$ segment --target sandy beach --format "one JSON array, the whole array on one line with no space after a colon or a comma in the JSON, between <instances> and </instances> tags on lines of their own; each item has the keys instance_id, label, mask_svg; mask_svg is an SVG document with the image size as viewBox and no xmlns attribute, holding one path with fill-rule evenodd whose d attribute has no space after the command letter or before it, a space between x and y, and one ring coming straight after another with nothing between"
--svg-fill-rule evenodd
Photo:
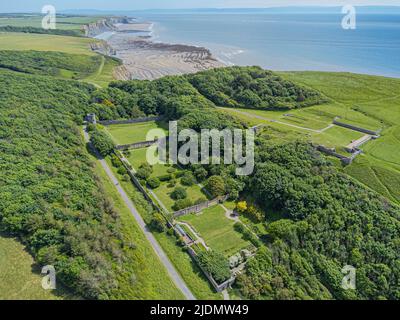
<instances>
[{"instance_id":1,"label":"sandy beach","mask_svg":"<svg viewBox=\"0 0 400 320\"><path fill-rule=\"evenodd\" d=\"M151 41L151 34L152 22L138 22L132 21L129 23L117 23L113 24L113 29L98 35L97 38L105 40L108 46L94 47L93 49L109 55L113 55L123 61L125 72L115 74L119 78L125 79L153 80L168 75L178 75L196 72L213 68L225 66L224 64L213 57L210 51L206 48L177 44L170 44L155 42Z\"/></svg>"}]
</instances>

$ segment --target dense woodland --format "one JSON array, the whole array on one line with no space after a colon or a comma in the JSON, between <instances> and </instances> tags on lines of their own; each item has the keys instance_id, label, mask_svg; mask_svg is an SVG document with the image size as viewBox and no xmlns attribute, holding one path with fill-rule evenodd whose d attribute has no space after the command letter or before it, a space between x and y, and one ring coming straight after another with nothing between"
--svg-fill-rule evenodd
<instances>
[{"instance_id":1,"label":"dense woodland","mask_svg":"<svg viewBox=\"0 0 400 320\"><path fill-rule=\"evenodd\" d=\"M163 115L168 119L180 119L179 126L194 129L235 127L242 128L247 125L216 110L215 106L231 102L231 107L288 108L301 107L323 98L316 92L308 91L258 68L234 68L200 73L196 75L164 78L156 81L117 81L106 89L99 89L74 81L64 81L44 76L30 75L8 71L0 71L0 228L20 237L29 247L36 260L41 264L55 264L61 280L82 296L90 298L110 298L110 293L118 284L118 273L114 265L124 259L118 216L103 193L102 188L92 171L78 127L87 112L95 112L100 119L130 118L146 115ZM203 182L215 196L228 193L232 200L252 199L255 208L251 214L266 225L266 231L252 241L260 249L236 283L242 295L250 299L400 299L400 212L399 208L341 173L308 144L293 142L271 147L264 137L257 140L256 170L252 176L239 178L234 175L234 166L211 165L187 167L199 181ZM341 270L347 263L357 267L357 291L345 291L340 288L342 276ZM223 280L227 275L221 257L217 254L203 257L203 264ZM92 140L107 155L112 146L101 133L95 133ZM40 67L29 59L24 67L48 75L46 59ZM259 105L247 105L242 96L253 97L258 96Z\"/></svg>"},{"instance_id":2,"label":"dense woodland","mask_svg":"<svg viewBox=\"0 0 400 320\"><path fill-rule=\"evenodd\" d=\"M38 263L42 265L52 264L56 267L58 278L76 293L83 297L108 299L110 292L118 286L115 264L124 258L123 249L124 245L121 241L118 217L104 193L101 185L93 173L77 123L81 123L89 104L92 87L78 82L57 80L51 78L20 74L7 71L0 71L0 216L1 228L8 233L19 236L28 247Z\"/></svg>"},{"instance_id":3,"label":"dense woodland","mask_svg":"<svg viewBox=\"0 0 400 320\"><path fill-rule=\"evenodd\" d=\"M229 68L221 68L203 72L187 76L191 84L202 94L218 106L238 108L267 109L273 110L298 108L324 102L324 98L317 92L297 85L292 82L284 80L272 72L264 70L258 67L233 67Z\"/></svg>"},{"instance_id":4,"label":"dense woodland","mask_svg":"<svg viewBox=\"0 0 400 320\"><path fill-rule=\"evenodd\" d=\"M19 51L12 51L6 50L4 51L0 51L0 67L14 71L25 73L53 76L61 76L71 74L71 78L75 78L78 79L86 77L96 71L99 67L101 63L101 56L97 55L92 56L84 55L70 54L58 52Z\"/></svg>"}]
</instances>

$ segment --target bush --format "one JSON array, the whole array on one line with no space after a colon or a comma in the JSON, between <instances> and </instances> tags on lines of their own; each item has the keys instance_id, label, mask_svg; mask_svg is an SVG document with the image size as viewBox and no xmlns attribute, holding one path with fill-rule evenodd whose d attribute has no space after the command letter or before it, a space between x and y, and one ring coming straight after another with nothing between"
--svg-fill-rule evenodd
<instances>
[{"instance_id":1,"label":"bush","mask_svg":"<svg viewBox=\"0 0 400 320\"><path fill-rule=\"evenodd\" d=\"M180 178L184 176L185 175L185 171L177 171L175 174L175 178Z\"/></svg>"},{"instance_id":2,"label":"bush","mask_svg":"<svg viewBox=\"0 0 400 320\"><path fill-rule=\"evenodd\" d=\"M205 169L201 166L199 167L194 170L194 174L197 180L199 181L203 181L207 178L208 174L207 170Z\"/></svg>"},{"instance_id":3,"label":"bush","mask_svg":"<svg viewBox=\"0 0 400 320\"><path fill-rule=\"evenodd\" d=\"M96 125L92 123L89 123L87 126L87 131L89 132L93 132L97 130Z\"/></svg>"},{"instance_id":4,"label":"bush","mask_svg":"<svg viewBox=\"0 0 400 320\"><path fill-rule=\"evenodd\" d=\"M170 181L168 185L169 188L175 187L177 183L178 182L174 179Z\"/></svg>"},{"instance_id":5,"label":"bush","mask_svg":"<svg viewBox=\"0 0 400 320\"><path fill-rule=\"evenodd\" d=\"M195 184L196 183L196 179L195 178L191 172L185 172L181 179L181 183L186 186L191 186Z\"/></svg>"},{"instance_id":6,"label":"bush","mask_svg":"<svg viewBox=\"0 0 400 320\"><path fill-rule=\"evenodd\" d=\"M225 184L223 178L220 176L211 176L207 181L206 188L212 195L214 197L223 196L225 193Z\"/></svg>"},{"instance_id":7,"label":"bush","mask_svg":"<svg viewBox=\"0 0 400 320\"><path fill-rule=\"evenodd\" d=\"M171 198L175 200L178 200L187 198L187 194L186 190L182 187L177 187L171 194Z\"/></svg>"},{"instance_id":8,"label":"bush","mask_svg":"<svg viewBox=\"0 0 400 320\"><path fill-rule=\"evenodd\" d=\"M117 171L119 175L126 175L127 173L127 171L125 167L121 166L122 167L119 167Z\"/></svg>"},{"instance_id":9,"label":"bush","mask_svg":"<svg viewBox=\"0 0 400 320\"><path fill-rule=\"evenodd\" d=\"M170 168L168 168L167 171L169 174L172 174L176 172L176 168L172 167Z\"/></svg>"},{"instance_id":10,"label":"bush","mask_svg":"<svg viewBox=\"0 0 400 320\"><path fill-rule=\"evenodd\" d=\"M231 277L231 274L228 260L221 254L215 251L207 251L199 253L198 258L199 263L206 271L212 275L214 279L220 284L222 283Z\"/></svg>"},{"instance_id":11,"label":"bush","mask_svg":"<svg viewBox=\"0 0 400 320\"><path fill-rule=\"evenodd\" d=\"M162 182L166 182L172 180L172 175L170 174L166 175L163 175L158 177L158 179Z\"/></svg>"},{"instance_id":12,"label":"bush","mask_svg":"<svg viewBox=\"0 0 400 320\"><path fill-rule=\"evenodd\" d=\"M157 178L151 178L147 180L147 183L150 188L155 189L159 187L161 183L159 179Z\"/></svg>"},{"instance_id":13,"label":"bush","mask_svg":"<svg viewBox=\"0 0 400 320\"><path fill-rule=\"evenodd\" d=\"M190 207L193 205L192 201L190 199L186 198L187 199L181 199L176 201L173 207L174 210L177 211Z\"/></svg>"},{"instance_id":14,"label":"bush","mask_svg":"<svg viewBox=\"0 0 400 320\"><path fill-rule=\"evenodd\" d=\"M161 233L162 231L163 233L166 229L166 222L163 216L159 213L155 213L153 216L153 218L151 221L151 225L150 223L151 228Z\"/></svg>"},{"instance_id":15,"label":"bush","mask_svg":"<svg viewBox=\"0 0 400 320\"><path fill-rule=\"evenodd\" d=\"M195 205L203 203L207 201L208 200L204 197L201 197L197 199L194 203Z\"/></svg>"},{"instance_id":16,"label":"bush","mask_svg":"<svg viewBox=\"0 0 400 320\"><path fill-rule=\"evenodd\" d=\"M234 228L235 230L243 235L243 239L251 242L255 247L259 248L262 244L260 240L249 230L241 223L240 222L236 222L234 225Z\"/></svg>"},{"instance_id":17,"label":"bush","mask_svg":"<svg viewBox=\"0 0 400 320\"><path fill-rule=\"evenodd\" d=\"M141 179L148 180L151 175L153 171L153 169L149 164L145 163L143 163L139 168L136 173L136 176L140 178Z\"/></svg>"}]
</instances>

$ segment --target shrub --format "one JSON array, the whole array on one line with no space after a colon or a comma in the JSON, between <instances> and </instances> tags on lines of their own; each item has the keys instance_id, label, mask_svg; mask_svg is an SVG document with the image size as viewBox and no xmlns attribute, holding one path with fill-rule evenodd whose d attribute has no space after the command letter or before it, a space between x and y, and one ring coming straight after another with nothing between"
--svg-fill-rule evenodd
<instances>
[{"instance_id":1,"label":"shrub","mask_svg":"<svg viewBox=\"0 0 400 320\"><path fill-rule=\"evenodd\" d=\"M221 254L215 251L207 251L199 253L198 258L199 263L206 271L212 275L215 280L219 283L223 283L225 281L230 278L231 274L228 260Z\"/></svg>"},{"instance_id":2,"label":"shrub","mask_svg":"<svg viewBox=\"0 0 400 320\"><path fill-rule=\"evenodd\" d=\"M178 200L187 198L187 194L186 190L182 187L177 187L171 194L171 198L175 200Z\"/></svg>"},{"instance_id":3,"label":"shrub","mask_svg":"<svg viewBox=\"0 0 400 320\"><path fill-rule=\"evenodd\" d=\"M195 205L203 203L207 201L208 200L204 197L201 197L197 199L194 203Z\"/></svg>"},{"instance_id":4,"label":"shrub","mask_svg":"<svg viewBox=\"0 0 400 320\"><path fill-rule=\"evenodd\" d=\"M139 168L136 173L136 176L140 178L141 179L147 180L151 175L153 171L153 168L148 164L147 163L143 163Z\"/></svg>"},{"instance_id":5,"label":"shrub","mask_svg":"<svg viewBox=\"0 0 400 320\"><path fill-rule=\"evenodd\" d=\"M180 178L184 176L185 175L185 171L177 171L175 174L175 178Z\"/></svg>"},{"instance_id":6,"label":"shrub","mask_svg":"<svg viewBox=\"0 0 400 320\"><path fill-rule=\"evenodd\" d=\"M238 202L236 206L237 211L241 213L243 213L247 211L247 202L245 201L240 201L242 202Z\"/></svg>"},{"instance_id":7,"label":"shrub","mask_svg":"<svg viewBox=\"0 0 400 320\"><path fill-rule=\"evenodd\" d=\"M166 229L166 222L163 216L159 213L155 213L152 218L150 226L151 226L151 228L161 233L162 231L163 233Z\"/></svg>"},{"instance_id":8,"label":"shrub","mask_svg":"<svg viewBox=\"0 0 400 320\"><path fill-rule=\"evenodd\" d=\"M87 131L89 132L93 132L97 130L96 125L92 123L89 123L87 126Z\"/></svg>"},{"instance_id":9,"label":"shrub","mask_svg":"<svg viewBox=\"0 0 400 320\"><path fill-rule=\"evenodd\" d=\"M185 172L181 179L181 183L186 186L191 186L195 184L196 183L196 179L195 178L191 172Z\"/></svg>"},{"instance_id":10,"label":"shrub","mask_svg":"<svg viewBox=\"0 0 400 320\"><path fill-rule=\"evenodd\" d=\"M155 189L159 187L161 183L159 179L157 178L151 178L147 180L147 184L148 184L150 188Z\"/></svg>"},{"instance_id":11,"label":"shrub","mask_svg":"<svg viewBox=\"0 0 400 320\"><path fill-rule=\"evenodd\" d=\"M251 220L255 222L261 222L265 220L265 216L263 212L255 206L252 205L247 208L246 212Z\"/></svg>"},{"instance_id":12,"label":"shrub","mask_svg":"<svg viewBox=\"0 0 400 320\"><path fill-rule=\"evenodd\" d=\"M177 183L178 182L174 179L170 181L168 185L169 188L175 187Z\"/></svg>"},{"instance_id":13,"label":"shrub","mask_svg":"<svg viewBox=\"0 0 400 320\"><path fill-rule=\"evenodd\" d=\"M207 178L208 174L207 170L205 169L201 166L199 167L194 170L194 174L198 181L203 181Z\"/></svg>"},{"instance_id":14,"label":"shrub","mask_svg":"<svg viewBox=\"0 0 400 320\"><path fill-rule=\"evenodd\" d=\"M170 174L166 175L163 175L158 177L158 179L162 182L166 182L171 180L172 179L172 175Z\"/></svg>"},{"instance_id":15,"label":"shrub","mask_svg":"<svg viewBox=\"0 0 400 320\"><path fill-rule=\"evenodd\" d=\"M95 149L104 157L108 156L109 155L113 152L114 148L115 147L113 142L109 136L106 133L98 131L96 131L92 133L91 138L90 140Z\"/></svg>"},{"instance_id":16,"label":"shrub","mask_svg":"<svg viewBox=\"0 0 400 320\"><path fill-rule=\"evenodd\" d=\"M169 174L172 174L176 172L176 168L172 167L170 168L168 168L167 171Z\"/></svg>"},{"instance_id":17,"label":"shrub","mask_svg":"<svg viewBox=\"0 0 400 320\"><path fill-rule=\"evenodd\" d=\"M143 180L147 180L151 175L151 172L148 170L144 168L141 168L137 170L136 175L139 179Z\"/></svg>"},{"instance_id":18,"label":"shrub","mask_svg":"<svg viewBox=\"0 0 400 320\"><path fill-rule=\"evenodd\" d=\"M190 207L193 205L192 201L190 199L186 198L187 199L181 199L176 201L173 207L174 210L177 211Z\"/></svg>"},{"instance_id":19,"label":"shrub","mask_svg":"<svg viewBox=\"0 0 400 320\"><path fill-rule=\"evenodd\" d=\"M119 167L117 171L119 175L126 175L127 173L127 169L126 171L125 167L121 166L122 167Z\"/></svg>"}]
</instances>

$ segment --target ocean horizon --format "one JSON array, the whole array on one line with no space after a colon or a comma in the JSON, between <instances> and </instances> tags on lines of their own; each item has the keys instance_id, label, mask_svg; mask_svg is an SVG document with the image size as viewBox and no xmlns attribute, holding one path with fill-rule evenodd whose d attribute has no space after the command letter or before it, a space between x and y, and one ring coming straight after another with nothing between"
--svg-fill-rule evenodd
<instances>
[{"instance_id":1,"label":"ocean horizon","mask_svg":"<svg viewBox=\"0 0 400 320\"><path fill-rule=\"evenodd\" d=\"M159 42L200 46L210 49L214 56L228 65L258 65L264 68L277 71L327 71L350 72L400 78L400 15L398 11L391 13L357 13L356 30L346 30L342 28L342 20L344 16L339 9L330 8L327 12L308 13L291 11L290 13L242 12L238 11L221 13L217 11L210 13L197 12L193 13L142 13L135 17L154 23L151 34L153 41Z\"/></svg>"}]
</instances>

